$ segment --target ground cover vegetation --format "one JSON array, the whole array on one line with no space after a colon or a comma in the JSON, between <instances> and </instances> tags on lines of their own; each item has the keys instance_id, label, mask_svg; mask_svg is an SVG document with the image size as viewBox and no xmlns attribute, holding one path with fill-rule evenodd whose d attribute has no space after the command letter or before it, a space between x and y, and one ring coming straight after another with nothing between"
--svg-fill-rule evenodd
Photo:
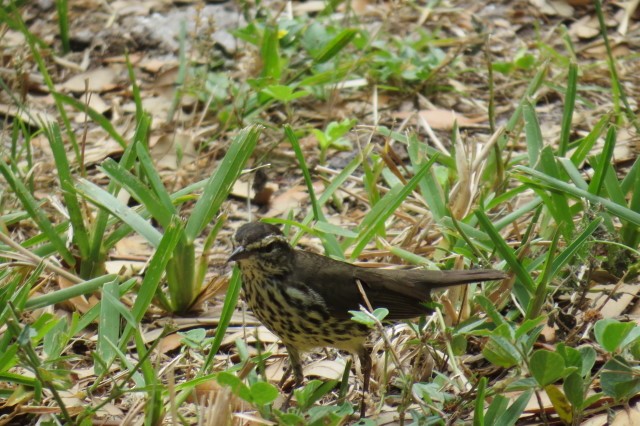
<instances>
[{"instance_id":1,"label":"ground cover vegetation","mask_svg":"<svg viewBox=\"0 0 640 426\"><path fill-rule=\"evenodd\" d=\"M637 4L579 0L453 1L230 1L226 2L2 0L0 10L0 424L283 424L287 425L390 424L638 424L640 338L637 273L640 214L638 24ZM354 317L372 328L373 373L366 418L357 419L362 376L347 354L325 349L304 356L306 385L293 391L291 379L278 386L287 366L286 351L243 305L239 276L226 261L232 250L231 235L245 222L259 219L280 225L291 244L360 265L440 269L495 268L509 273L505 280L450 290L437 300L433 316L389 325L384 310L354 312Z\"/></svg>"}]
</instances>

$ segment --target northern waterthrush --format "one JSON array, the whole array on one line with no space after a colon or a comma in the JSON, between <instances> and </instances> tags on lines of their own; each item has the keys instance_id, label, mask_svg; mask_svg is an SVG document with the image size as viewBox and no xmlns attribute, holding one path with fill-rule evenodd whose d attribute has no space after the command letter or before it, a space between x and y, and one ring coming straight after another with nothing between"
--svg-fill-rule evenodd
<instances>
[{"instance_id":1,"label":"northern waterthrush","mask_svg":"<svg viewBox=\"0 0 640 426\"><path fill-rule=\"evenodd\" d=\"M325 256L292 248L277 226L259 222L251 222L240 227L234 237L235 249L229 259L238 263L241 273L245 300L258 319L282 340L287 349L297 386L303 382L303 374L300 353L318 347L332 347L351 352L359 357L364 378L363 393L368 390L371 368L371 358L364 344L371 330L367 326L354 321L349 311L366 305L361 288L373 308L383 307L389 309L388 320L410 319L433 312L423 304L431 300L431 290L467 283L503 279L506 275L501 271L483 269L462 271L394 270L361 267L335 260ZM360 411L364 417L364 399Z\"/></svg>"}]
</instances>

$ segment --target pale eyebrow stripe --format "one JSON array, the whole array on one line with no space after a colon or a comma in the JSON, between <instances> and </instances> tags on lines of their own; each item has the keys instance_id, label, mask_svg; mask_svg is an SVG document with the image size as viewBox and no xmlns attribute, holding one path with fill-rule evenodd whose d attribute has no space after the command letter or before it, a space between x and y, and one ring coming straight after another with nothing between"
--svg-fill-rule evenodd
<instances>
[{"instance_id":1,"label":"pale eyebrow stripe","mask_svg":"<svg viewBox=\"0 0 640 426\"><path fill-rule=\"evenodd\" d=\"M288 243L285 237L280 235L270 235L264 239L248 245L246 247L247 250L252 250L257 249L268 246L275 242L279 242L288 244Z\"/></svg>"}]
</instances>

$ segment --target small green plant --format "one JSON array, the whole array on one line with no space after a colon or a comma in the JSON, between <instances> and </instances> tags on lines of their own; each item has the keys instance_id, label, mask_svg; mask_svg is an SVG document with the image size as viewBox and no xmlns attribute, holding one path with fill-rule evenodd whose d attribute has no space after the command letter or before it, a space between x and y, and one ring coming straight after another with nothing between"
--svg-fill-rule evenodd
<instances>
[{"instance_id":1,"label":"small green plant","mask_svg":"<svg viewBox=\"0 0 640 426\"><path fill-rule=\"evenodd\" d=\"M346 119L340 122L334 122L329 123L324 131L316 129L311 129L311 131L317 140L320 148L320 158L319 160L321 164L326 162L326 159L328 150L332 148L344 151L348 151L353 149L351 142L347 138L343 137L356 125L356 120Z\"/></svg>"},{"instance_id":2,"label":"small green plant","mask_svg":"<svg viewBox=\"0 0 640 426\"><path fill-rule=\"evenodd\" d=\"M166 231L172 226L176 226L177 240L168 243L171 248L164 261L168 292L160 290L157 282L146 289L151 291L149 301L155 298L158 304L169 312L184 313L190 310L204 286L207 267L207 253L214 241L218 231L222 225L222 216L205 239L204 253L196 255L195 240L209 223L219 214L219 209L256 145L260 129L255 125L239 132L229 148L227 154L211 177L198 185L205 188L187 221L177 220L178 212L173 201L189 193L184 191L171 195L167 192L156 170L146 147L141 144L137 144L136 153L140 163L140 176L135 175L115 161L108 159L102 164L102 169L112 180L125 188L144 208L144 215L127 207L112 195L86 180L80 180L76 185L76 190L84 197L102 209L111 213L147 239L150 243L158 249L166 237L146 221L146 217L153 217Z\"/></svg>"},{"instance_id":3,"label":"small green plant","mask_svg":"<svg viewBox=\"0 0 640 426\"><path fill-rule=\"evenodd\" d=\"M504 61L496 61L491 64L494 71L504 74L509 74L518 71L529 71L533 69L537 61L534 55L530 54L528 49L522 48L516 53L512 61L508 62Z\"/></svg>"}]
</instances>

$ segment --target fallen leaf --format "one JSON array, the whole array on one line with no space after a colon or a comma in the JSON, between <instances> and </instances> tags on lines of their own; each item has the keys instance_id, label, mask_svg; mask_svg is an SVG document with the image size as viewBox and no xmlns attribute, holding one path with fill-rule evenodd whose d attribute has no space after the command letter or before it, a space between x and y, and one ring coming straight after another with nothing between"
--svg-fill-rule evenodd
<instances>
[{"instance_id":1,"label":"fallen leaf","mask_svg":"<svg viewBox=\"0 0 640 426\"><path fill-rule=\"evenodd\" d=\"M193 162L197 156L197 152L194 138L192 132L185 130L177 130L172 134L165 134L156 139L150 149L151 156L156 161L156 165L159 169L172 170L176 170L182 165Z\"/></svg>"},{"instance_id":2,"label":"fallen leaf","mask_svg":"<svg viewBox=\"0 0 640 426\"><path fill-rule=\"evenodd\" d=\"M600 32L599 24L596 18L591 16L587 15L570 25L569 34L574 35L582 39L590 39L597 36Z\"/></svg>"},{"instance_id":3,"label":"fallen leaf","mask_svg":"<svg viewBox=\"0 0 640 426\"><path fill-rule=\"evenodd\" d=\"M322 359L324 360L315 361L310 363L305 366L304 371L306 376L315 376L324 379L338 380L342 377L346 364L344 360L338 358L334 360Z\"/></svg>"},{"instance_id":4,"label":"fallen leaf","mask_svg":"<svg viewBox=\"0 0 640 426\"><path fill-rule=\"evenodd\" d=\"M157 348L160 353L165 354L170 351L178 348L182 345L182 341L183 337L176 333L172 333L162 338Z\"/></svg>"},{"instance_id":5,"label":"fallen leaf","mask_svg":"<svg viewBox=\"0 0 640 426\"><path fill-rule=\"evenodd\" d=\"M118 241L115 246L115 251L112 257L131 259L137 259L141 260L148 259L153 254L154 250L145 238L137 234L133 234Z\"/></svg>"},{"instance_id":6,"label":"fallen leaf","mask_svg":"<svg viewBox=\"0 0 640 426\"><path fill-rule=\"evenodd\" d=\"M635 301L636 296L640 290L640 286L636 282L631 284L622 284L615 292L621 296L615 300L611 297L605 304L601 310L602 318L616 318L626 311L629 306Z\"/></svg>"},{"instance_id":7,"label":"fallen leaf","mask_svg":"<svg viewBox=\"0 0 640 426\"><path fill-rule=\"evenodd\" d=\"M76 296L64 302L65 305L69 306L71 311L76 311L83 314L89 311L93 306L86 298L85 296ZM65 289L70 288L76 285L76 283L73 283L62 276L58 276L58 282L60 289Z\"/></svg>"},{"instance_id":8,"label":"fallen leaf","mask_svg":"<svg viewBox=\"0 0 640 426\"><path fill-rule=\"evenodd\" d=\"M451 130L454 126L456 122L459 128L482 127L478 124L488 121L485 116L470 118L451 110L439 109L432 109L430 110L422 110L418 112L423 119L434 129L441 130ZM399 112L393 115L396 118L405 119L411 116L414 112Z\"/></svg>"},{"instance_id":9,"label":"fallen leaf","mask_svg":"<svg viewBox=\"0 0 640 426\"><path fill-rule=\"evenodd\" d=\"M112 68L97 68L74 76L59 86L64 91L78 93L82 93L86 90L93 92L102 92L112 90L118 86L115 84L116 76L116 71Z\"/></svg>"},{"instance_id":10,"label":"fallen leaf","mask_svg":"<svg viewBox=\"0 0 640 426\"><path fill-rule=\"evenodd\" d=\"M563 0L530 0L530 3L538 9L542 13L549 16L560 16L564 18L572 18L574 13L574 9L570 4Z\"/></svg>"},{"instance_id":11,"label":"fallen leaf","mask_svg":"<svg viewBox=\"0 0 640 426\"><path fill-rule=\"evenodd\" d=\"M99 95L94 93L89 98L88 106L92 109L101 114L103 114L107 111L111 109L111 106L106 103ZM77 123L91 122L92 119L86 114L84 112L80 112L74 117L74 121ZM85 103L84 97L81 102Z\"/></svg>"},{"instance_id":12,"label":"fallen leaf","mask_svg":"<svg viewBox=\"0 0 640 426\"><path fill-rule=\"evenodd\" d=\"M23 109L18 109L12 105L0 104L0 115L16 118L19 118L30 126L37 128L45 127L57 122L56 118L49 114L48 113L31 108L27 112Z\"/></svg>"},{"instance_id":13,"label":"fallen leaf","mask_svg":"<svg viewBox=\"0 0 640 426\"><path fill-rule=\"evenodd\" d=\"M640 425L640 414L635 406L634 408L629 407L624 409L618 410L610 423L611 426L627 426Z\"/></svg>"}]
</instances>

